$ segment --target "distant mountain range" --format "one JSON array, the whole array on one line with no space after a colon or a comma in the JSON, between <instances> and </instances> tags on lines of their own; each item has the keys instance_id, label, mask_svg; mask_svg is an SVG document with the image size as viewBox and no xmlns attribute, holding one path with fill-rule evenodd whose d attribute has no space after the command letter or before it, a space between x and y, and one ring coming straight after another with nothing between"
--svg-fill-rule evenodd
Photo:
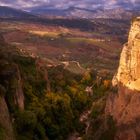
<instances>
[{"instance_id":1,"label":"distant mountain range","mask_svg":"<svg viewBox=\"0 0 140 140\"><path fill-rule=\"evenodd\" d=\"M135 10L140 8L140 0L58 0L60 1L56 0L50 0L46 5L36 6L37 7L32 6L33 9L46 9L50 8L55 9L59 8L60 9L66 9L70 7L76 7L88 9L92 10L103 9L108 9L121 8L129 10L133 10L135 9Z\"/></svg>"},{"instance_id":2,"label":"distant mountain range","mask_svg":"<svg viewBox=\"0 0 140 140\"><path fill-rule=\"evenodd\" d=\"M52 1L50 1L50 5L42 5L44 6L33 7L29 9L32 13L37 14L43 16L64 16L69 17L88 18L120 18L118 19L125 18L131 18L132 16L139 15L140 7L140 0L76 0L78 1L71 0L71 3L69 4L68 0L63 0L63 4L62 1L54 0Z\"/></svg>"},{"instance_id":3,"label":"distant mountain range","mask_svg":"<svg viewBox=\"0 0 140 140\"><path fill-rule=\"evenodd\" d=\"M32 13L20 10L12 8L5 6L0 6L0 17L5 18L28 18L35 17Z\"/></svg>"},{"instance_id":4,"label":"distant mountain range","mask_svg":"<svg viewBox=\"0 0 140 140\"><path fill-rule=\"evenodd\" d=\"M128 19L132 17L133 16L138 15L140 10L131 8L128 9L127 7L126 9L122 7L116 7L112 9L105 9L101 7L96 9L91 9L76 7L69 7L66 9L51 8L47 7L38 7L40 8L35 8L31 9L31 13L35 14L36 16L36 14L42 16L57 16L68 17L85 18L115 18L120 19L124 18Z\"/></svg>"},{"instance_id":5,"label":"distant mountain range","mask_svg":"<svg viewBox=\"0 0 140 140\"><path fill-rule=\"evenodd\" d=\"M139 1L137 5L133 5L126 1L124 4L124 2L120 2L113 8L108 8L110 9L105 8L105 4L97 8L98 7L90 8L84 8L73 6L71 6L67 8L56 8L52 6L44 6L34 7L24 10L24 11L8 7L0 6L0 17L7 18L14 18L12 17L19 18L29 18L37 16L42 17L54 16L57 17L66 17L85 18L103 18L122 19L129 19L136 15L140 15L140 3ZM112 4L114 2L113 0Z\"/></svg>"}]
</instances>

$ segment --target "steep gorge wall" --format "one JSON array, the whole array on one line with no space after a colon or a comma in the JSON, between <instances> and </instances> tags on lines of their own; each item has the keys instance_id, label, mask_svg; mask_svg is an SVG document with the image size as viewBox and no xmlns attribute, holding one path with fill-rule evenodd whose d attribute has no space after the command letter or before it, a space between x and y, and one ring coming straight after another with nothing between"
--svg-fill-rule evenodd
<instances>
[{"instance_id":1,"label":"steep gorge wall","mask_svg":"<svg viewBox=\"0 0 140 140\"><path fill-rule=\"evenodd\" d=\"M0 139L5 140L15 140L13 125L14 121L13 123L14 118L12 118L12 114L10 112L11 104L8 98L9 95L11 99L13 98L14 105L13 103L11 107L16 106L21 110L25 109L24 108L24 94L23 94L21 78L20 73L18 68L17 67L16 71L13 69L9 71L4 70L6 69L1 70L0 77L2 81L2 84L0 81ZM12 88L9 89L10 85L10 80L14 77L12 76L16 77L17 83L16 88L15 86L14 92L9 90ZM5 79L7 84L6 86L5 84ZM7 85L7 90L6 88ZM9 78L11 79L8 79Z\"/></svg>"},{"instance_id":2,"label":"steep gorge wall","mask_svg":"<svg viewBox=\"0 0 140 140\"><path fill-rule=\"evenodd\" d=\"M121 83L126 86L130 89L140 90L140 18L138 18L134 20L131 26L130 32L129 34L128 43L125 44L121 54L120 63L118 70L117 75L114 77L113 82L114 85L120 83Z\"/></svg>"},{"instance_id":3,"label":"steep gorge wall","mask_svg":"<svg viewBox=\"0 0 140 140\"><path fill-rule=\"evenodd\" d=\"M140 19L138 16L132 23L129 35L128 41L129 42L125 44L121 54L120 63L117 74L114 77L113 81L113 85L118 87L118 92L116 93L112 93L108 98L107 104L106 107L106 114L111 114L116 122L117 132L115 138L117 140L139 140L140 138Z\"/></svg>"},{"instance_id":4,"label":"steep gorge wall","mask_svg":"<svg viewBox=\"0 0 140 140\"><path fill-rule=\"evenodd\" d=\"M1 133L0 137L1 137L0 139L5 140L15 140L14 135L12 123L10 117L9 111L5 100L4 97L0 97L0 124L1 130L0 134Z\"/></svg>"},{"instance_id":5,"label":"steep gorge wall","mask_svg":"<svg viewBox=\"0 0 140 140\"><path fill-rule=\"evenodd\" d=\"M8 48L8 44L5 43L4 39L0 34L0 140L15 140L13 125L14 121L13 123L14 118L12 116L11 112L11 107L13 108L14 106L20 108L18 109L23 110L24 108L24 95L22 85L22 80L21 73L17 64L13 63L8 52L9 50L10 52L10 48Z\"/></svg>"}]
</instances>

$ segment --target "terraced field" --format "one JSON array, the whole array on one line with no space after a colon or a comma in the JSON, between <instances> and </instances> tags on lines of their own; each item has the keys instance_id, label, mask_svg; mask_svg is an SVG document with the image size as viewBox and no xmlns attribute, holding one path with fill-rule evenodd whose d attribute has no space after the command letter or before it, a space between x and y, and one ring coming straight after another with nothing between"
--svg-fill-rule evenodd
<instances>
[{"instance_id":1,"label":"terraced field","mask_svg":"<svg viewBox=\"0 0 140 140\"><path fill-rule=\"evenodd\" d=\"M90 26L92 22L95 27L90 30L81 30L77 25L77 28L72 26L72 20L69 28L68 22L64 22L65 27L60 24L56 25L52 24L52 26L49 22L44 24L40 23L24 22L15 21L10 23L5 21L0 23L0 31L4 36L7 43L15 45L22 51L26 51L33 57L40 56L38 57L46 58L50 60L55 63L62 64L60 63L64 61L68 62L73 61L79 62L83 68L88 68L98 70L98 71L103 70L107 70L113 73L115 69L116 69L118 65L119 55L121 51L122 45L126 38L127 28L128 25L123 22L118 23L114 24L108 21L107 22L100 20L104 23L99 23L94 21L90 21ZM122 27L126 27L125 32L120 29L120 33L115 31L121 27L121 23ZM104 24L101 29L98 24ZM79 24L83 25L85 24L79 22ZM73 24L75 25L75 20ZM110 27L112 29L109 29L109 25ZM115 26L115 28L112 27Z\"/></svg>"}]
</instances>

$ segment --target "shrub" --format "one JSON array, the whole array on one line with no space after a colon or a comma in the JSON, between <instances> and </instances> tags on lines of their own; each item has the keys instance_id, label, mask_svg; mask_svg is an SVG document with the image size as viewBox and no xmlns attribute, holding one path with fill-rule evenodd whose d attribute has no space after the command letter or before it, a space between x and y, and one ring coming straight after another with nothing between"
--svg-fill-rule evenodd
<instances>
[{"instance_id":1,"label":"shrub","mask_svg":"<svg viewBox=\"0 0 140 140\"><path fill-rule=\"evenodd\" d=\"M104 131L100 138L100 140L114 140L115 135L116 131L116 125L114 121L112 116L108 116L107 119L107 123L108 129Z\"/></svg>"},{"instance_id":2,"label":"shrub","mask_svg":"<svg viewBox=\"0 0 140 140\"><path fill-rule=\"evenodd\" d=\"M4 139L5 135L4 129L0 124L0 140L4 140L5 138Z\"/></svg>"}]
</instances>

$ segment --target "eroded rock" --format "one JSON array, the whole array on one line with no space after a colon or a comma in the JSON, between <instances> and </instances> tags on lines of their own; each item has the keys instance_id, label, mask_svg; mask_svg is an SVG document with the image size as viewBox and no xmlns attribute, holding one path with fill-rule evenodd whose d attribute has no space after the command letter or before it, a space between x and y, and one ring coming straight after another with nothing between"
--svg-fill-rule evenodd
<instances>
[{"instance_id":1,"label":"eroded rock","mask_svg":"<svg viewBox=\"0 0 140 140\"><path fill-rule=\"evenodd\" d=\"M117 74L114 76L113 81L113 85L118 87L118 92L116 93L112 93L108 98L106 106L106 114L109 114L113 116L113 118L116 122L117 132L115 138L117 140L139 140L140 138L140 19L138 16L133 22L130 31L129 36L128 43L125 44L121 54L120 62Z\"/></svg>"}]
</instances>

